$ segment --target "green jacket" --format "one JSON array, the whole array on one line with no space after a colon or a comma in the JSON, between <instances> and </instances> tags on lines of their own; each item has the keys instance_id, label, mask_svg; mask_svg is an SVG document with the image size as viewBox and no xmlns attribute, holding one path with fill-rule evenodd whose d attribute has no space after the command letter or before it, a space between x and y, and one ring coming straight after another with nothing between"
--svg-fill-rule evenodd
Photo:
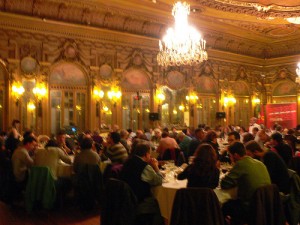
<instances>
[{"instance_id":1,"label":"green jacket","mask_svg":"<svg viewBox=\"0 0 300 225\"><path fill-rule=\"evenodd\" d=\"M55 183L53 177L49 168L47 167L33 166L30 171L29 176L28 182L26 188L25 201L26 199L26 211L31 212L34 206L37 202L41 203L43 208L47 209L51 209L52 208L56 198L56 194Z\"/></svg>"},{"instance_id":2,"label":"green jacket","mask_svg":"<svg viewBox=\"0 0 300 225\"><path fill-rule=\"evenodd\" d=\"M236 163L229 173L222 179L221 184L221 189L227 189L232 188L238 186L238 198L242 200L242 202L248 204L250 201L254 193L257 188L271 183L270 177L268 171L266 167L263 163L248 156L245 157L238 161Z\"/></svg>"}]
</instances>

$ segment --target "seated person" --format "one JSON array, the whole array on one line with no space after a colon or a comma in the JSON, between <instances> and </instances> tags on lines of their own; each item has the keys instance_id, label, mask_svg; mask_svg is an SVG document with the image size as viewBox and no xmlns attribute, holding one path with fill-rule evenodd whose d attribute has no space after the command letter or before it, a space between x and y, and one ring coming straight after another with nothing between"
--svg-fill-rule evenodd
<instances>
[{"instance_id":1,"label":"seated person","mask_svg":"<svg viewBox=\"0 0 300 225\"><path fill-rule=\"evenodd\" d=\"M249 141L245 146L247 155L251 157L259 160L263 162L267 168L268 171L271 179L272 183L277 185L279 189L279 191L285 193L285 194L289 193L290 188L289 187L289 178L288 169L285 163L281 157L276 153L272 151L268 150L269 151L264 151L256 141Z\"/></svg>"},{"instance_id":2,"label":"seated person","mask_svg":"<svg viewBox=\"0 0 300 225\"><path fill-rule=\"evenodd\" d=\"M152 225L162 224L162 220L158 204L156 200L152 195L151 186L157 186L162 184L162 176L159 171L158 165L158 161L150 156L150 146L147 141L141 141L134 146L135 149L133 149L134 155L125 162L121 174L121 179L125 181L132 189L136 196L138 200L138 213L145 214L152 214Z\"/></svg>"},{"instance_id":3,"label":"seated person","mask_svg":"<svg viewBox=\"0 0 300 225\"><path fill-rule=\"evenodd\" d=\"M34 137L30 136L27 136L23 141L23 145L16 149L13 154L12 157L12 161L13 171L15 178L15 180L19 186L23 189L24 189L27 182L28 176L28 171L30 167L34 165L34 160L30 157L29 152L31 152L35 150L37 146L37 141Z\"/></svg>"},{"instance_id":4,"label":"seated person","mask_svg":"<svg viewBox=\"0 0 300 225\"><path fill-rule=\"evenodd\" d=\"M67 145L66 139L67 135L65 130L61 130L57 133L56 138L56 140L59 148L60 148L67 154L73 154L72 149L70 149Z\"/></svg>"},{"instance_id":5,"label":"seated person","mask_svg":"<svg viewBox=\"0 0 300 225\"><path fill-rule=\"evenodd\" d=\"M188 166L183 172L178 175L178 180L188 179L187 187L202 187L215 188L218 186L219 180L220 171L217 167L217 156L215 151L210 144L201 144L197 149L194 155L195 157L191 165Z\"/></svg>"},{"instance_id":6,"label":"seated person","mask_svg":"<svg viewBox=\"0 0 300 225\"><path fill-rule=\"evenodd\" d=\"M106 151L105 154L110 160L111 160L112 164L122 164L127 160L128 156L127 150L126 149L120 142L121 137L119 133L115 132L111 132L108 136L107 141L108 146Z\"/></svg>"},{"instance_id":7,"label":"seated person","mask_svg":"<svg viewBox=\"0 0 300 225\"><path fill-rule=\"evenodd\" d=\"M56 190L57 202L56 201L57 205L61 199L61 197L65 196L70 190L71 188L71 180L70 178L66 178L58 177L57 173L60 160L67 164L72 164L71 158L60 148L59 149L58 145L55 140L49 140L45 146L45 147L46 148L37 150L35 154L34 161L36 166L44 166L49 168L52 174L55 181Z\"/></svg>"},{"instance_id":8,"label":"seated person","mask_svg":"<svg viewBox=\"0 0 300 225\"><path fill-rule=\"evenodd\" d=\"M159 155L158 158L161 159L163 158L164 153L166 149L175 149L179 148L179 146L176 141L175 139L170 137L168 132L164 131L162 134L162 136L158 146L156 150L156 151Z\"/></svg>"},{"instance_id":9,"label":"seated person","mask_svg":"<svg viewBox=\"0 0 300 225\"><path fill-rule=\"evenodd\" d=\"M61 148L59 148L57 143L53 140L49 140L44 149L40 149L36 151L34 161L36 166L44 166L49 167L52 173L54 179L57 180L57 173L59 161L61 160L67 164L72 164L70 157L66 154L64 152Z\"/></svg>"},{"instance_id":10,"label":"seated person","mask_svg":"<svg viewBox=\"0 0 300 225\"><path fill-rule=\"evenodd\" d=\"M230 145L228 150L230 155L231 161L235 163L233 167L230 171L221 181L221 189L228 189L236 187L238 188L238 199L229 201L223 204L222 210L225 217L232 217L232 224L239 224L239 222L247 220L247 214L248 216L250 202L253 195L257 188L258 188L271 183L270 177L267 169L265 165L261 162L250 157L246 155L246 151L244 145L239 142L235 142Z\"/></svg>"},{"instance_id":11,"label":"seated person","mask_svg":"<svg viewBox=\"0 0 300 225\"><path fill-rule=\"evenodd\" d=\"M87 164L92 165L97 165L101 162L100 157L96 152L92 150L93 146L93 140L92 138L84 137L80 143L81 150L80 153L76 154L74 160L74 168L75 174L78 170L78 167L81 165Z\"/></svg>"}]
</instances>

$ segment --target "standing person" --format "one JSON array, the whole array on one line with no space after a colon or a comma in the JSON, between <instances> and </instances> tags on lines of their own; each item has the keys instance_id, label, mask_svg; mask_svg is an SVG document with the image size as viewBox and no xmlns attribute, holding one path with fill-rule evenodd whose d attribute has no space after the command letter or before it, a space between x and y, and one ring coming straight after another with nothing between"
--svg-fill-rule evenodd
<instances>
[{"instance_id":1,"label":"standing person","mask_svg":"<svg viewBox=\"0 0 300 225\"><path fill-rule=\"evenodd\" d=\"M158 165L158 161L150 156L150 145L146 141L141 141L135 145L133 151L133 155L124 165L121 173L121 177L132 189L138 200L138 208L140 213L151 215L152 225L159 225L163 224L158 204L156 199L152 196L151 187L154 186L158 186L162 184L162 176L159 171ZM143 224L142 222L139 224Z\"/></svg>"},{"instance_id":2,"label":"standing person","mask_svg":"<svg viewBox=\"0 0 300 225\"><path fill-rule=\"evenodd\" d=\"M35 150L37 146L37 141L34 137L28 136L23 141L23 145L16 149L13 154L12 157L12 163L15 180L19 186L23 189L24 189L27 182L28 176L28 171L31 166L33 166L34 162L33 158L30 157L29 152L31 152Z\"/></svg>"},{"instance_id":3,"label":"standing person","mask_svg":"<svg viewBox=\"0 0 300 225\"><path fill-rule=\"evenodd\" d=\"M220 171L217 167L217 156L215 151L210 144L201 144L197 149L194 155L195 157L191 165L188 166L183 172L178 175L178 180L188 179L187 187L202 187L215 188L218 186L219 180Z\"/></svg>"},{"instance_id":4,"label":"standing person","mask_svg":"<svg viewBox=\"0 0 300 225\"><path fill-rule=\"evenodd\" d=\"M251 119L250 117L249 132L249 133L253 134L253 128L256 127L259 129L257 130L261 130L261 129L260 125L255 122L257 122L257 118L256 117L252 117Z\"/></svg>"},{"instance_id":5,"label":"standing person","mask_svg":"<svg viewBox=\"0 0 300 225\"><path fill-rule=\"evenodd\" d=\"M105 155L110 159L113 164L122 164L127 160L128 156L127 150L126 149L120 142L121 137L119 133L117 132L111 132L108 136L107 142L108 146L107 151L106 149Z\"/></svg>"},{"instance_id":6,"label":"standing person","mask_svg":"<svg viewBox=\"0 0 300 225\"><path fill-rule=\"evenodd\" d=\"M229 152L232 162L235 163L233 167L230 171L221 181L221 189L228 189L236 187L238 188L238 200L231 200L225 203L222 208L225 217L230 216L232 219L233 224L238 224L238 222L246 220L249 209L250 202L253 195L257 188L271 183L270 177L267 169L265 165L261 162L250 157L246 155L246 151L244 146L241 142L236 142L229 146Z\"/></svg>"},{"instance_id":7,"label":"standing person","mask_svg":"<svg viewBox=\"0 0 300 225\"><path fill-rule=\"evenodd\" d=\"M20 121L18 120L13 120L12 125L12 127L8 134L7 139L5 141L5 147L9 153L10 157L12 156L14 152L20 144L20 138L21 136L19 132Z\"/></svg>"}]
</instances>

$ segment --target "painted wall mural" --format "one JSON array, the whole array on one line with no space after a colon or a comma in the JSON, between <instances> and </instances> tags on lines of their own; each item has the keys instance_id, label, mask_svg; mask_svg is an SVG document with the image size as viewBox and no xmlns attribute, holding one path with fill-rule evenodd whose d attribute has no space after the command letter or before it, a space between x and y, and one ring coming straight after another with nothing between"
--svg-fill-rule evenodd
<instances>
[{"instance_id":1,"label":"painted wall mural","mask_svg":"<svg viewBox=\"0 0 300 225\"><path fill-rule=\"evenodd\" d=\"M70 63L63 63L54 67L51 74L50 79L50 83L53 84L69 85L74 86L83 86L87 85L87 82L85 76L83 72L79 67L74 64Z\"/></svg>"}]
</instances>

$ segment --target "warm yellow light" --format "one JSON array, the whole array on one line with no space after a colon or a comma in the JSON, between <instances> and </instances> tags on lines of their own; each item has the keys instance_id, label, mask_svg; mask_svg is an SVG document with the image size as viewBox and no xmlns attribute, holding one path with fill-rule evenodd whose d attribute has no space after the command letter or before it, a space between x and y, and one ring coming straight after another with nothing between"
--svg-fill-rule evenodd
<instances>
[{"instance_id":1,"label":"warm yellow light","mask_svg":"<svg viewBox=\"0 0 300 225\"><path fill-rule=\"evenodd\" d=\"M191 27L188 23L188 16L190 13L190 5L185 2L179 2L175 3L173 7L172 14L175 19L175 25L167 30L165 35L162 40L159 41L159 47L160 51L157 56L158 65L167 66L192 65L201 63L202 61L207 59L207 53L205 49L206 42L195 28Z\"/></svg>"},{"instance_id":2,"label":"warm yellow light","mask_svg":"<svg viewBox=\"0 0 300 225\"><path fill-rule=\"evenodd\" d=\"M18 99L22 96L25 91L25 90L21 83L19 82L14 82L12 85L12 95L13 95Z\"/></svg>"},{"instance_id":3,"label":"warm yellow light","mask_svg":"<svg viewBox=\"0 0 300 225\"><path fill-rule=\"evenodd\" d=\"M228 97L224 97L224 106L231 105L235 104L236 102L236 100L234 96L230 95Z\"/></svg>"},{"instance_id":4,"label":"warm yellow light","mask_svg":"<svg viewBox=\"0 0 300 225\"><path fill-rule=\"evenodd\" d=\"M34 89L33 87L33 92L36 97L40 100L46 96L47 92L47 91L46 87L44 83L37 83L35 87Z\"/></svg>"},{"instance_id":5,"label":"warm yellow light","mask_svg":"<svg viewBox=\"0 0 300 225\"><path fill-rule=\"evenodd\" d=\"M192 94L187 96L186 97L187 102L188 101L195 102L197 99L198 101L198 96L194 94Z\"/></svg>"},{"instance_id":6,"label":"warm yellow light","mask_svg":"<svg viewBox=\"0 0 300 225\"><path fill-rule=\"evenodd\" d=\"M76 110L81 111L81 106L80 105L76 105Z\"/></svg>"},{"instance_id":7,"label":"warm yellow light","mask_svg":"<svg viewBox=\"0 0 300 225\"><path fill-rule=\"evenodd\" d=\"M27 107L28 111L32 111L35 110L36 107L34 103L33 102L29 102L27 105Z\"/></svg>"},{"instance_id":8,"label":"warm yellow light","mask_svg":"<svg viewBox=\"0 0 300 225\"><path fill-rule=\"evenodd\" d=\"M177 110L175 108L173 111L173 114L177 114Z\"/></svg>"},{"instance_id":9,"label":"warm yellow light","mask_svg":"<svg viewBox=\"0 0 300 225\"><path fill-rule=\"evenodd\" d=\"M254 98L253 101L254 104L259 104L260 103L260 99L258 98Z\"/></svg>"},{"instance_id":10,"label":"warm yellow light","mask_svg":"<svg viewBox=\"0 0 300 225\"><path fill-rule=\"evenodd\" d=\"M157 96L158 100L163 101L165 100L165 95L162 93L161 93L157 94Z\"/></svg>"},{"instance_id":11,"label":"warm yellow light","mask_svg":"<svg viewBox=\"0 0 300 225\"><path fill-rule=\"evenodd\" d=\"M104 97L104 92L102 90L95 88L93 92L95 98L100 98L100 99Z\"/></svg>"},{"instance_id":12,"label":"warm yellow light","mask_svg":"<svg viewBox=\"0 0 300 225\"><path fill-rule=\"evenodd\" d=\"M179 108L179 110L183 111L184 110L184 106L182 105L181 105L177 108Z\"/></svg>"},{"instance_id":13,"label":"warm yellow light","mask_svg":"<svg viewBox=\"0 0 300 225\"><path fill-rule=\"evenodd\" d=\"M144 110L147 112L148 114L150 111L148 108Z\"/></svg>"},{"instance_id":14,"label":"warm yellow light","mask_svg":"<svg viewBox=\"0 0 300 225\"><path fill-rule=\"evenodd\" d=\"M108 91L107 95L109 99L114 100L120 99L120 98L122 95L121 91L120 91L116 88L112 88L112 90L110 91Z\"/></svg>"},{"instance_id":15,"label":"warm yellow light","mask_svg":"<svg viewBox=\"0 0 300 225\"><path fill-rule=\"evenodd\" d=\"M109 109L107 106L103 106L103 111L107 112Z\"/></svg>"}]
</instances>

